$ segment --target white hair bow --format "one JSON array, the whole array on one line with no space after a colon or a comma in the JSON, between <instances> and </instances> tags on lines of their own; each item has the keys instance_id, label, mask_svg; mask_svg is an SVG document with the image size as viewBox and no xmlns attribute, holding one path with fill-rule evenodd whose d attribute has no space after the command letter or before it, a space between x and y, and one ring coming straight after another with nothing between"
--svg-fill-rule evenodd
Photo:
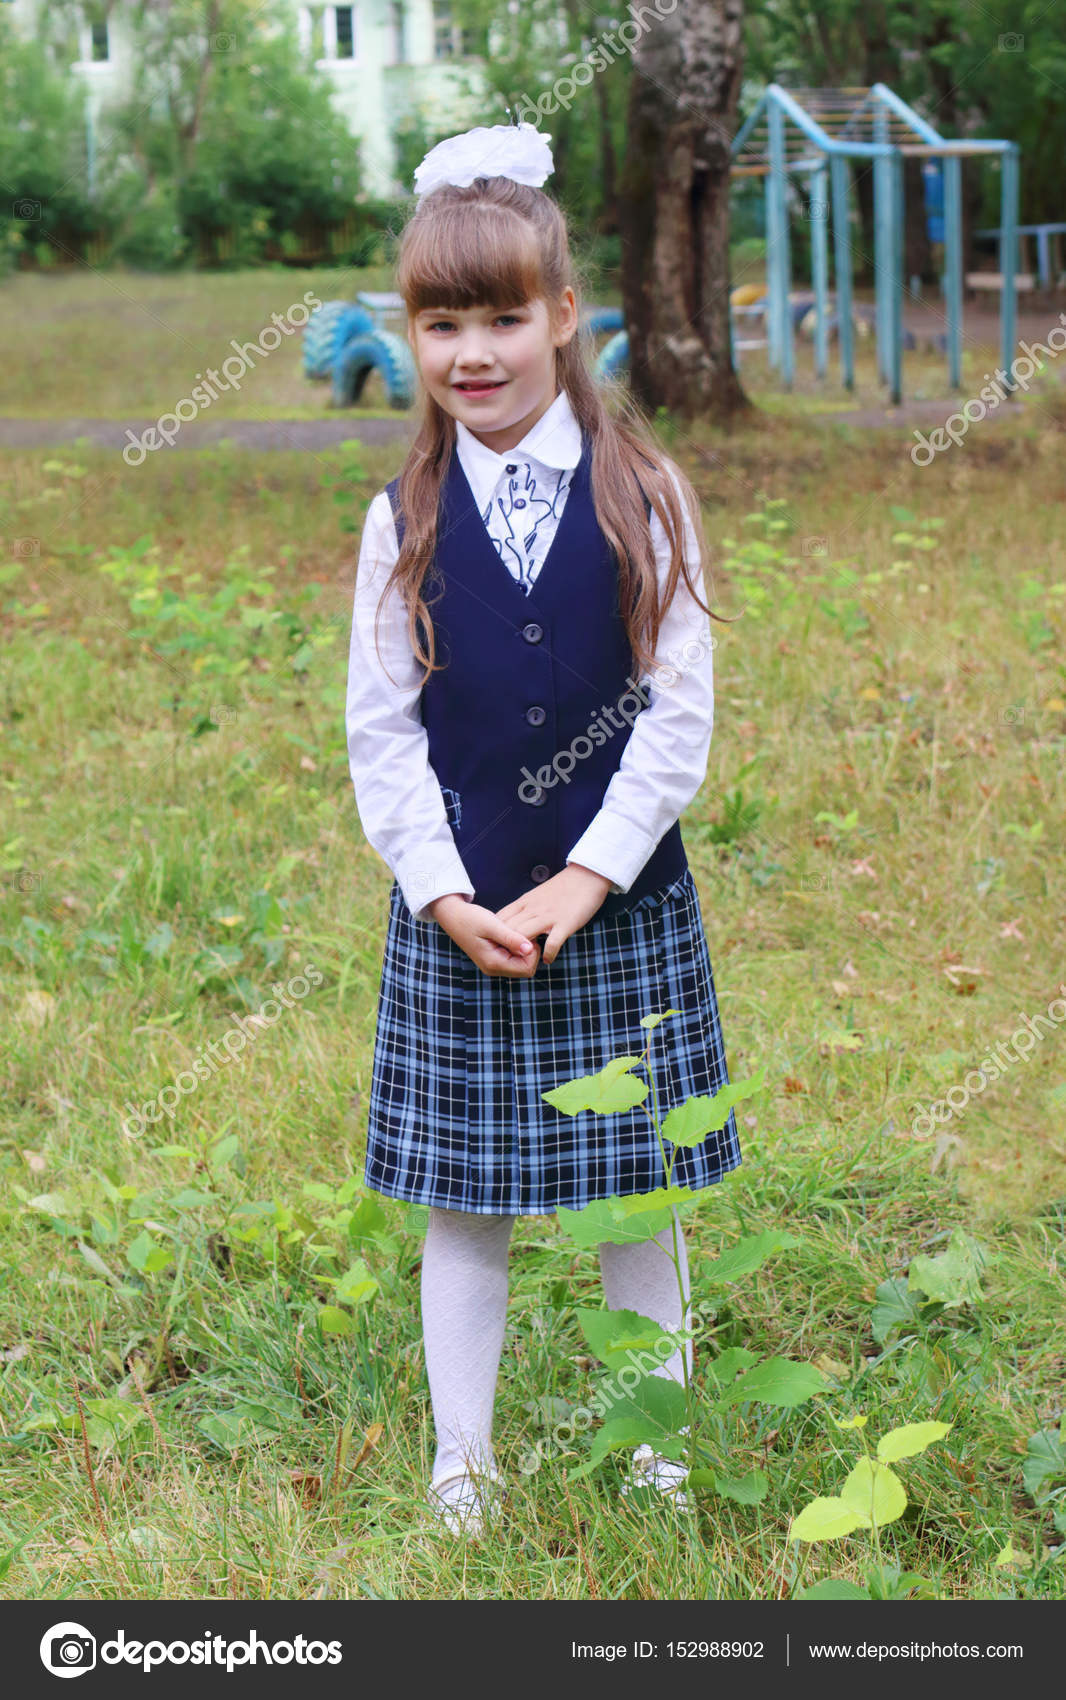
<instances>
[{"instance_id":1,"label":"white hair bow","mask_svg":"<svg viewBox=\"0 0 1066 1700\"><path fill-rule=\"evenodd\" d=\"M504 176L532 187L540 187L555 168L550 146L551 136L542 133L526 120L518 124L474 128L440 142L428 152L414 174L414 193L421 196L444 184L468 186L478 177Z\"/></svg>"}]
</instances>

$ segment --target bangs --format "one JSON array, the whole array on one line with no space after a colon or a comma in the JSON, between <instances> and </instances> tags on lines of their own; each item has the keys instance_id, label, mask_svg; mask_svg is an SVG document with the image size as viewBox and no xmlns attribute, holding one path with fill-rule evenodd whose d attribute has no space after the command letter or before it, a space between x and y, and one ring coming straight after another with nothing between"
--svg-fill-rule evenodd
<instances>
[{"instance_id":1,"label":"bangs","mask_svg":"<svg viewBox=\"0 0 1066 1700\"><path fill-rule=\"evenodd\" d=\"M525 218L498 204L468 201L448 204L412 220L405 235L403 252L397 268L397 286L410 315L438 307L456 310L487 305L499 308L517 307L545 294L543 263L536 232Z\"/></svg>"}]
</instances>

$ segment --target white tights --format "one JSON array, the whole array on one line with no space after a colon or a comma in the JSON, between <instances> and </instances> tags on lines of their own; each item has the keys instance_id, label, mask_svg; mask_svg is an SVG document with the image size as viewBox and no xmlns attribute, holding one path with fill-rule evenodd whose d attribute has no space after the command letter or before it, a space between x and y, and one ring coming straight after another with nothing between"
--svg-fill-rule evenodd
<instances>
[{"instance_id":1,"label":"white tights","mask_svg":"<svg viewBox=\"0 0 1066 1700\"><path fill-rule=\"evenodd\" d=\"M493 1409L505 1327L508 1287L508 1254L514 1215L483 1215L431 1207L422 1263L421 1295L426 1365L438 1444L431 1478L434 1486L460 1471L487 1472L496 1468L492 1445ZM608 1310L628 1309L650 1317L670 1331L683 1326L675 1267L661 1247L673 1251L673 1229L668 1227L655 1240L621 1246L605 1242L599 1246L600 1267ZM682 1381L682 1353L680 1347L654 1373ZM679 1225L678 1236L687 1318L690 1292L684 1237ZM690 1372L692 1364L691 1340L683 1345Z\"/></svg>"}]
</instances>

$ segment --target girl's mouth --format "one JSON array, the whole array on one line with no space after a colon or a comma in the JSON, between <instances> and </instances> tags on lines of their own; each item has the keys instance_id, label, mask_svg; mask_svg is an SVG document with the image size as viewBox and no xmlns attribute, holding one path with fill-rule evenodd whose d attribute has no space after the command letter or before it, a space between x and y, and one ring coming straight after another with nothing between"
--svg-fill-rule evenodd
<instances>
[{"instance_id":1,"label":"girl's mouth","mask_svg":"<svg viewBox=\"0 0 1066 1700\"><path fill-rule=\"evenodd\" d=\"M502 387L505 381L464 381L453 386L465 394L474 395L491 393Z\"/></svg>"}]
</instances>

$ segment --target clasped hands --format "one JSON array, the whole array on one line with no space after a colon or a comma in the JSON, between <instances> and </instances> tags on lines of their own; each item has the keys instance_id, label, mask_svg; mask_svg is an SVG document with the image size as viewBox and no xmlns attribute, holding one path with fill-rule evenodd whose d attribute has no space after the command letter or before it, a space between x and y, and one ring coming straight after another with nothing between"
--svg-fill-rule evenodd
<instances>
[{"instance_id":1,"label":"clasped hands","mask_svg":"<svg viewBox=\"0 0 1066 1700\"><path fill-rule=\"evenodd\" d=\"M490 976L532 977L542 959L551 965L565 940L597 913L611 886L607 877L572 862L556 875L496 912L458 894L443 895L430 906L429 913L482 971ZM546 934L542 952L535 941Z\"/></svg>"}]
</instances>

